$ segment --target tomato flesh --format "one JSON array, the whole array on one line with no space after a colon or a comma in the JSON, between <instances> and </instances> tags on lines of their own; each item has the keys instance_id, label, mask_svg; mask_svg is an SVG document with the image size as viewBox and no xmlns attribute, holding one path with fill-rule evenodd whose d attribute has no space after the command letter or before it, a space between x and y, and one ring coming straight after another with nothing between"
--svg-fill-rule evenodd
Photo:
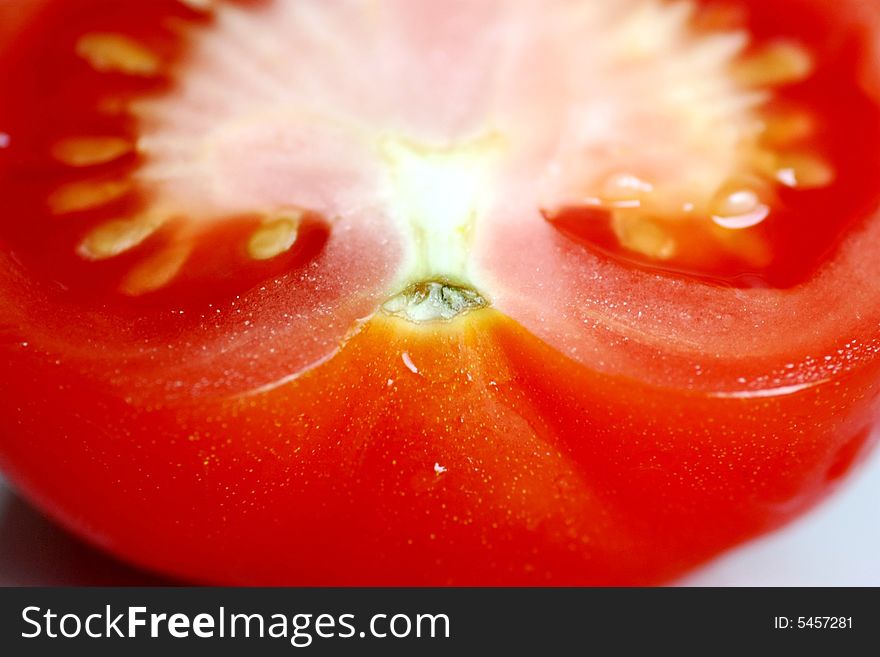
<instances>
[{"instance_id":1,"label":"tomato flesh","mask_svg":"<svg viewBox=\"0 0 880 657\"><path fill-rule=\"evenodd\" d=\"M373 319L335 358L298 379L258 394L159 404L126 402L62 364L56 367L56 384L68 393L53 397L55 413L39 412L48 393L16 357L17 388L3 393L21 407L20 439L4 445L4 456L50 510L77 509L75 525L106 547L150 567L201 581L245 583L352 584L634 584L664 581L729 545L774 527L808 507L862 452L876 414L877 366L845 380L779 397L727 398L689 395L579 368L493 311L478 311L464 323L420 328L399 319ZM58 464L76 463L76 470L58 477ZM100 406L83 409L84 399L102 399ZM337 411L354 404L356 415Z\"/></svg>"},{"instance_id":2,"label":"tomato flesh","mask_svg":"<svg viewBox=\"0 0 880 657\"><path fill-rule=\"evenodd\" d=\"M569 4L387 1L379 18L368 11L375 3L221 2L206 15L176 2L35 2L33 20L4 38L3 86L16 90L16 100L0 107L0 349L9 366L0 382L0 462L18 486L60 521L127 560L193 581L246 584L642 584L664 582L739 542L786 522L824 495L865 451L878 412L880 297L875 264L880 261L878 86L870 50L880 15L846 1L833 18L818 1L737 4L745 19L723 18L704 2L683 22L683 3L593 3L571 24L641 29L633 45L621 37L597 40L612 69L589 69L590 41L565 33L566 22L532 16L571 17ZM694 205L711 206L719 180L752 173L726 161L740 152L722 139L703 148L675 95L647 111L617 77L632 55L687 67L718 61L706 78L745 107L729 121L748 138L750 121L795 106L819 129L795 144L834 172L817 188L774 191L769 217L749 233L690 219L678 225L665 211L696 193ZM667 254L650 233L630 242L604 209L571 204L607 190L602 154L656 174L643 217L671 234L679 251ZM768 105L749 99L726 71L783 36L804 46L818 64L807 79L772 88ZM609 126L638 130L645 149L625 158L602 140L562 129L572 107L602 116L596 108L611 102ZM258 51L280 33L303 54L283 104L264 106L259 95L279 92L259 75L288 71L288 61ZM569 89L556 66L570 56L609 88ZM718 31L741 30L753 40L730 63ZM503 76L493 39L508 45L514 75ZM646 33L639 7L667 21ZM713 105L695 101L695 118L711 122ZM388 30L367 41L365 15ZM641 123L651 116L685 143ZM262 58L263 69L240 68L247 57ZM643 56L647 44L673 59Z\"/></svg>"}]
</instances>

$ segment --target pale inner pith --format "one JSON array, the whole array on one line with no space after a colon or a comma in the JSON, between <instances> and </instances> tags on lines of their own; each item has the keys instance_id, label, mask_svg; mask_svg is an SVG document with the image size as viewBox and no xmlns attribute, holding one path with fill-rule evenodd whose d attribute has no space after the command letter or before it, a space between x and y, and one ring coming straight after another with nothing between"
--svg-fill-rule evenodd
<instances>
[{"instance_id":1,"label":"pale inner pith","mask_svg":"<svg viewBox=\"0 0 880 657\"><path fill-rule=\"evenodd\" d=\"M353 1L299 0L246 9L222 2L214 4L215 21L207 27L185 29L189 53L172 73L176 86L163 97L142 100L131 107L142 131L136 146L144 161L131 180L150 194L151 206L142 214L97 226L78 247L84 258L103 259L131 250L173 218L182 234L126 285L129 293L149 292L171 281L206 225L245 213L261 215L265 221L245 247L255 260L271 259L295 245L301 213L314 212L333 224L393 221L409 245L399 284L441 279L473 285L469 249L474 232L511 180L528 181L535 222L573 205L604 209L622 247L661 261L677 257L676 231L685 223L716 239L718 231L745 231L762 223L771 211L773 186L806 187L828 185L834 176L828 164L800 148L811 127L808 113L769 111L774 86L807 78L812 70L809 53L795 43L776 42L748 52L749 36L739 29L703 30L694 26L695 3L654 0L421 0ZM84 35L78 51L99 70L154 75L160 66L147 50L119 35ZM87 139L59 146L58 157L76 167L113 158L121 144ZM113 199L124 188L103 181L100 186L59 190L53 201L60 210Z\"/></svg>"}]
</instances>

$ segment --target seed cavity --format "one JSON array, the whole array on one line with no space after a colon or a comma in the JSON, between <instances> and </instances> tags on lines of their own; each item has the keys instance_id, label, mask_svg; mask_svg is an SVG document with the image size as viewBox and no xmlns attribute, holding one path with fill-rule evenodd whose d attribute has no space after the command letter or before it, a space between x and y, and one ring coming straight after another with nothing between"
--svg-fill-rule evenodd
<instances>
[{"instance_id":1,"label":"seed cavity","mask_svg":"<svg viewBox=\"0 0 880 657\"><path fill-rule=\"evenodd\" d=\"M122 254L140 245L158 230L164 221L152 216L143 216L131 219L122 219L110 221L102 224L93 229L80 243L77 249L78 254L85 259L95 261L106 260Z\"/></svg>"},{"instance_id":2,"label":"seed cavity","mask_svg":"<svg viewBox=\"0 0 880 657\"><path fill-rule=\"evenodd\" d=\"M114 33L88 33L79 38L76 45L76 53L90 64L96 71L104 73L121 73L134 76L152 77L158 75L161 69L161 61L157 55L145 46L125 36Z\"/></svg>"},{"instance_id":3,"label":"seed cavity","mask_svg":"<svg viewBox=\"0 0 880 657\"><path fill-rule=\"evenodd\" d=\"M611 38L627 55L612 70L627 71L626 63L650 51L656 55L636 69L610 77L605 87L613 91L618 83L630 94L625 77L652 89L650 110L640 114L627 104L593 117L588 106L575 116L570 148L563 147L547 171L542 211L549 221L563 220L560 225L571 228L564 218L574 216L584 223L584 235L602 235L586 222L605 221L622 249L658 262L675 261L700 267L722 253L750 263L768 261L769 248L765 231L748 232L768 222L780 187L803 190L827 187L835 181L835 170L823 155L809 152L809 141L818 131L816 116L793 101L775 105L775 88L806 81L815 71L814 55L803 45L790 39L778 39L752 46L740 11L715 13L687 2L653 5L654 14L643 3L641 18L625 24L632 26ZM565 212L573 207L591 210L578 215ZM629 136L633 134L645 135L638 143ZM685 10L699 8L694 15Z\"/></svg>"},{"instance_id":4,"label":"seed cavity","mask_svg":"<svg viewBox=\"0 0 880 657\"><path fill-rule=\"evenodd\" d=\"M133 146L129 141L120 137L110 136L86 136L84 137L72 137L61 140L55 143L52 149L52 155L58 161L68 166L80 168L110 163L132 152Z\"/></svg>"},{"instance_id":5,"label":"seed cavity","mask_svg":"<svg viewBox=\"0 0 880 657\"><path fill-rule=\"evenodd\" d=\"M415 323L438 321L449 321L467 312L487 307L490 303L476 290L446 281L424 281L411 285L402 292L387 301L382 307L385 313L402 318Z\"/></svg>"},{"instance_id":6,"label":"seed cavity","mask_svg":"<svg viewBox=\"0 0 880 657\"><path fill-rule=\"evenodd\" d=\"M65 214L79 212L96 208L108 204L121 198L131 191L131 183L127 181L112 180L104 181L88 181L73 183L61 187L48 198L49 209L55 214Z\"/></svg>"},{"instance_id":7,"label":"seed cavity","mask_svg":"<svg viewBox=\"0 0 880 657\"><path fill-rule=\"evenodd\" d=\"M248 242L247 249L249 256L256 260L270 260L290 250L296 242L303 214L297 210L265 221L263 225L252 234Z\"/></svg>"}]
</instances>

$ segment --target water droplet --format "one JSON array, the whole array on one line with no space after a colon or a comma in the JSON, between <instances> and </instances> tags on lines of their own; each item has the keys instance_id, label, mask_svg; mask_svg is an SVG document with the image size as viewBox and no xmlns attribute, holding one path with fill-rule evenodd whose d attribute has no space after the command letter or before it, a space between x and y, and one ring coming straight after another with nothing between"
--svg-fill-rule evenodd
<instances>
[{"instance_id":1,"label":"water droplet","mask_svg":"<svg viewBox=\"0 0 880 657\"><path fill-rule=\"evenodd\" d=\"M402 352L402 360L404 364L412 373L416 374L420 374L418 367L414 363L411 358L408 352Z\"/></svg>"}]
</instances>

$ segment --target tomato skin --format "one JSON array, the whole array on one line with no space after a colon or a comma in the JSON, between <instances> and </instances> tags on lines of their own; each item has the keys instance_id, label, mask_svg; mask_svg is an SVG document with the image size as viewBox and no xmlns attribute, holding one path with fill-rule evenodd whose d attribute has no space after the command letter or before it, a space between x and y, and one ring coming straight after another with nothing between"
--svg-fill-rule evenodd
<instances>
[{"instance_id":1,"label":"tomato skin","mask_svg":"<svg viewBox=\"0 0 880 657\"><path fill-rule=\"evenodd\" d=\"M66 524L129 560L187 579L240 584L447 585L482 584L638 584L662 582L736 542L784 522L820 497L863 448L877 410L876 364L838 382L773 399L722 399L655 388L628 379L598 374L563 357L494 311L481 311L447 326L417 328L396 319L374 319L332 360L296 380L258 394L153 407L124 403L100 381L89 382L62 365L17 357L2 389L3 461L21 487Z\"/></svg>"},{"instance_id":2,"label":"tomato skin","mask_svg":"<svg viewBox=\"0 0 880 657\"><path fill-rule=\"evenodd\" d=\"M263 298L253 289L237 302L254 313L253 335L245 340L241 324L155 311L136 318L73 302L30 278L12 256L0 254L0 306L4 311L0 352L6 365L0 383L0 464L23 493L74 531L126 559L186 580L238 584L447 585L480 584L639 584L663 582L740 541L780 525L822 497L867 447L878 410L877 301L866 283L875 273L873 250L860 244L853 259L860 277L831 276L809 294L778 294L760 307L773 335L748 342L742 331L747 312L690 350L665 342L667 317L715 292L661 281L651 328L639 336L631 318L603 334L595 353L614 354L620 371L597 366L574 311L586 304L573 292L557 307L539 280L527 289L515 271L496 302L520 323L491 310L472 313L452 323L419 327L377 315L346 342L345 330L382 300L371 284L340 306L292 294L289 284ZM836 356L833 375L808 377L803 388L781 385L775 394L717 395L744 373L754 377L810 355L831 353L855 340L864 348ZM301 369L311 326L277 323L281 311L307 308L323 317L340 317L308 355L324 363L289 381L280 374ZM511 232L511 252L530 254L547 270L555 259L547 238ZM620 283L596 295L620 302L644 284L614 271L603 279ZM713 385L692 383L693 364L704 359L714 364L704 370ZM796 318L808 317L810 329L785 340ZM831 300L828 290L858 287L845 301ZM375 262L347 261L353 272L375 269ZM707 349L728 340L718 359ZM876 217L866 234L876 235Z\"/></svg>"}]
</instances>

